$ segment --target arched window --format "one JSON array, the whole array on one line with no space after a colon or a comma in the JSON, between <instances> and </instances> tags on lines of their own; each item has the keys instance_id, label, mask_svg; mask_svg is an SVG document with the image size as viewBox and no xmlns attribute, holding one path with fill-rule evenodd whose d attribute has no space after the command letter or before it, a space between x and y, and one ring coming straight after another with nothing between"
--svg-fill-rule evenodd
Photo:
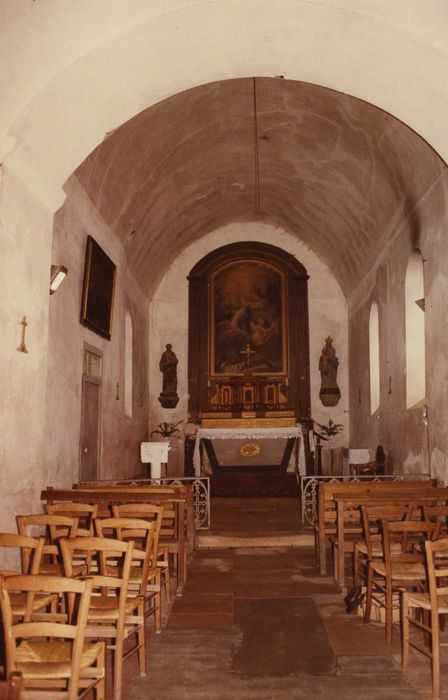
<instances>
[{"instance_id":1,"label":"arched window","mask_svg":"<svg viewBox=\"0 0 448 700\"><path fill-rule=\"evenodd\" d=\"M125 322L125 390L124 394L125 400L125 415L130 418L132 418L133 401L133 334L132 319L129 311L126 311Z\"/></svg>"},{"instance_id":2,"label":"arched window","mask_svg":"<svg viewBox=\"0 0 448 700\"><path fill-rule=\"evenodd\" d=\"M369 348L370 370L370 401L371 415L380 407L380 370L379 347L379 316L377 303L373 302L370 309L369 326Z\"/></svg>"},{"instance_id":3,"label":"arched window","mask_svg":"<svg viewBox=\"0 0 448 700\"><path fill-rule=\"evenodd\" d=\"M420 251L416 250L410 256L406 272L405 287L406 371L406 407L409 408L425 398L425 328L424 281L423 262Z\"/></svg>"}]
</instances>

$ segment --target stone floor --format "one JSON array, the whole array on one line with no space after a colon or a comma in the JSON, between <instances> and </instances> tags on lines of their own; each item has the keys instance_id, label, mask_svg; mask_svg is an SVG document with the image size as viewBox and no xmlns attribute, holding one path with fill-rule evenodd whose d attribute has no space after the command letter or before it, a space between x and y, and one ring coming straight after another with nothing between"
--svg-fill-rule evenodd
<instances>
[{"instance_id":1,"label":"stone floor","mask_svg":"<svg viewBox=\"0 0 448 700\"><path fill-rule=\"evenodd\" d=\"M398 700L429 699L431 683L428 662L415 652L411 652L410 671L404 675L400 669L399 633L397 629L392 649L385 644L383 626L377 623L364 624L357 615L346 615L341 592L330 576L322 577L316 572L313 549L309 547L256 547L198 550L189 568L187 583L182 597L176 598L161 635L149 634L149 672L146 678L139 678L136 659L126 661L123 700L241 700L274 700L307 698ZM239 536L243 534L256 537L298 533L299 525L297 503L288 499L217 499L212 505L213 533Z\"/></svg>"}]
</instances>

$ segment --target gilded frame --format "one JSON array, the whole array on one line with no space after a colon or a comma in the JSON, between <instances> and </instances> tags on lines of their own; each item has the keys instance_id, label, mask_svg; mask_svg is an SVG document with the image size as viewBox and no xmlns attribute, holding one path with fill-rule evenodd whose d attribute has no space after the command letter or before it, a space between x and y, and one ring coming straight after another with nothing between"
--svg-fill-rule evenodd
<instances>
[{"instance_id":1,"label":"gilded frame","mask_svg":"<svg viewBox=\"0 0 448 700\"><path fill-rule=\"evenodd\" d=\"M208 356L209 376L219 378L250 374L254 376L289 376L288 366L289 362L288 349L287 281L285 272L278 267L265 261L254 258L244 259L230 261L218 267L209 276L209 301L208 336L209 340L208 347ZM280 326L279 334L281 345L281 366L274 370L270 368L255 369L240 369L222 370L216 366L217 336L216 330L217 325L216 285L217 277L230 268L239 267L242 275L247 273L242 271L252 266L264 269L275 275L280 282L279 286L280 304L277 321ZM240 349L236 352L242 353Z\"/></svg>"}]
</instances>

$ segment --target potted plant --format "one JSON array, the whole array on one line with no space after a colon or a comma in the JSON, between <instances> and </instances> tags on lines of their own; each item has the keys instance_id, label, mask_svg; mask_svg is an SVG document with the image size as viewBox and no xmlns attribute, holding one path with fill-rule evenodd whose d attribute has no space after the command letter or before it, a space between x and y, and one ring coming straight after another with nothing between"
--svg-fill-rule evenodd
<instances>
[{"instance_id":1,"label":"potted plant","mask_svg":"<svg viewBox=\"0 0 448 700\"><path fill-rule=\"evenodd\" d=\"M154 434L158 434L164 438L170 438L176 434L176 433L180 433L178 426L184 422L182 420L177 423L165 422L159 423L155 429L151 431L151 436Z\"/></svg>"},{"instance_id":2,"label":"potted plant","mask_svg":"<svg viewBox=\"0 0 448 700\"><path fill-rule=\"evenodd\" d=\"M320 430L319 434L321 438L326 441L330 440L332 437L338 434L344 430L343 425L336 423L331 419L329 419L328 424L322 424L316 423Z\"/></svg>"}]
</instances>

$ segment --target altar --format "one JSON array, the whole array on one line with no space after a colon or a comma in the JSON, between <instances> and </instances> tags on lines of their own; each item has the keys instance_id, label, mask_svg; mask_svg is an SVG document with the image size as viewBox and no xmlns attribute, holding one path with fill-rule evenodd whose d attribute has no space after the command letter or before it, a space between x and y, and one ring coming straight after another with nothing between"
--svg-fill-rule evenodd
<instances>
[{"instance_id":1,"label":"altar","mask_svg":"<svg viewBox=\"0 0 448 700\"><path fill-rule=\"evenodd\" d=\"M272 452L272 447L268 448L268 442L273 441L282 441L289 444L284 451L284 457L288 463L284 465L286 471L291 472L297 471L302 475L306 475L305 454L302 429L300 425L286 427L248 427L232 428L224 426L217 428L199 427L197 431L193 459L194 471L196 476L201 476L203 472L201 455L203 441L207 440L214 441L225 441L242 443L239 449L239 454L248 458L253 464L263 466L263 462L269 459Z\"/></svg>"}]
</instances>

